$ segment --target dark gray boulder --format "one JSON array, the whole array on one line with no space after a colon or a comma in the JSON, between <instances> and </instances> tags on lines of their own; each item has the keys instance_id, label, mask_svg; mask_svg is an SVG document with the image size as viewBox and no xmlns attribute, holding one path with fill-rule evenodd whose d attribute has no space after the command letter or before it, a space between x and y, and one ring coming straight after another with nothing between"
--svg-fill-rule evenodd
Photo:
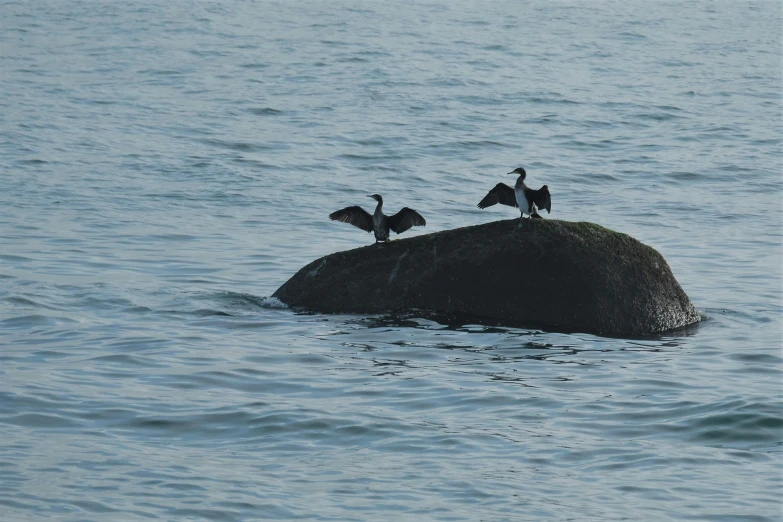
<instances>
[{"instance_id":1,"label":"dark gray boulder","mask_svg":"<svg viewBox=\"0 0 783 522\"><path fill-rule=\"evenodd\" d=\"M308 264L272 295L290 306L325 313L412 313L462 317L485 323L595 333L610 336L640 336L679 328L699 321L700 316L659 253L631 237L591 223L540 219L523 221L513 219L408 238L332 254Z\"/></svg>"}]
</instances>

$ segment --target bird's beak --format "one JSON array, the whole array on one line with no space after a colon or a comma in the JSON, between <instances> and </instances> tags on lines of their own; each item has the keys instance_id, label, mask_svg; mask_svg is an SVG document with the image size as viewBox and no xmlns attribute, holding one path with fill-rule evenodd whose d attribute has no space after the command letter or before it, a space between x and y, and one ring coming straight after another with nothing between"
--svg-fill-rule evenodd
<instances>
[{"instance_id":1,"label":"bird's beak","mask_svg":"<svg viewBox=\"0 0 783 522\"><path fill-rule=\"evenodd\" d=\"M517 172L512 171L512 172L507 173L507 175L515 174Z\"/></svg>"}]
</instances>

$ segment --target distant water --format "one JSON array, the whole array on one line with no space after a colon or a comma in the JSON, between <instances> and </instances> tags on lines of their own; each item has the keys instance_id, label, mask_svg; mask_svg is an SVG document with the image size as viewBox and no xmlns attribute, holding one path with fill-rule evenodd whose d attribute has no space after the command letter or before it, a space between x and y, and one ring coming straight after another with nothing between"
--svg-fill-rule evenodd
<instances>
[{"instance_id":1,"label":"distant water","mask_svg":"<svg viewBox=\"0 0 783 522\"><path fill-rule=\"evenodd\" d=\"M60 1L2 2L0 20L0 521L271 520L780 520L782 482L782 241L781 8L780 2L481 2ZM366 194L380 192L391 211L405 205L421 210L429 224L412 235L514 217L512 208L476 209L486 191L518 165L527 168L531 186L550 185L555 219L591 221L631 235L659 250L706 320L689 334L634 340L433 322L422 318L329 316L295 313L267 297L301 266L319 256L371 242L370 235L327 219L329 212L354 203L373 208Z\"/></svg>"}]
</instances>

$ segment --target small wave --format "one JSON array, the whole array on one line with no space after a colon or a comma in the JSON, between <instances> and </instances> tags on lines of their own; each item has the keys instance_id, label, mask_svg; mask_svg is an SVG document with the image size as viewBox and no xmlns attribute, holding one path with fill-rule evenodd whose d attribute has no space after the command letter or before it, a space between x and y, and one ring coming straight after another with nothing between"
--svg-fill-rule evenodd
<instances>
[{"instance_id":1,"label":"small wave","mask_svg":"<svg viewBox=\"0 0 783 522\"><path fill-rule=\"evenodd\" d=\"M257 115L266 116L274 116L279 115L283 113L283 111L279 110L270 107L258 108L254 108L248 109L249 112Z\"/></svg>"},{"instance_id":2,"label":"small wave","mask_svg":"<svg viewBox=\"0 0 783 522\"><path fill-rule=\"evenodd\" d=\"M289 308L287 304L284 303L275 297L265 297L267 298L262 298L261 303L261 307L265 308L278 309L285 309Z\"/></svg>"},{"instance_id":3,"label":"small wave","mask_svg":"<svg viewBox=\"0 0 783 522\"><path fill-rule=\"evenodd\" d=\"M203 144L244 152L261 152L269 150L289 149L289 146L281 143L262 143L234 142L217 139L206 139L200 140Z\"/></svg>"},{"instance_id":4,"label":"small wave","mask_svg":"<svg viewBox=\"0 0 783 522\"><path fill-rule=\"evenodd\" d=\"M70 318L62 317L49 316L38 314L31 314L33 315L28 315L9 318L0 321L0 326L4 327L24 329L33 327L54 326L65 324L76 324L79 322Z\"/></svg>"},{"instance_id":5,"label":"small wave","mask_svg":"<svg viewBox=\"0 0 783 522\"><path fill-rule=\"evenodd\" d=\"M508 144L500 142L488 140L465 140L461 141L456 141L444 143L440 143L429 145L428 148L436 149L457 150L463 150L470 149L468 150L487 148L509 148Z\"/></svg>"},{"instance_id":6,"label":"small wave","mask_svg":"<svg viewBox=\"0 0 783 522\"><path fill-rule=\"evenodd\" d=\"M660 121L667 121L680 118L680 116L668 113L643 113L635 115L637 118L645 120Z\"/></svg>"},{"instance_id":7,"label":"small wave","mask_svg":"<svg viewBox=\"0 0 783 522\"><path fill-rule=\"evenodd\" d=\"M206 309L199 309L192 312L192 314L202 317L222 316L223 317L233 317L229 313L218 310Z\"/></svg>"},{"instance_id":8,"label":"small wave","mask_svg":"<svg viewBox=\"0 0 783 522\"><path fill-rule=\"evenodd\" d=\"M335 47L345 47L349 45L349 44L343 41L333 40L321 40L320 43L326 46Z\"/></svg>"},{"instance_id":9,"label":"small wave","mask_svg":"<svg viewBox=\"0 0 783 522\"><path fill-rule=\"evenodd\" d=\"M493 45L489 45L481 47L482 50L493 51L507 51L509 50L506 46L497 44Z\"/></svg>"},{"instance_id":10,"label":"small wave","mask_svg":"<svg viewBox=\"0 0 783 522\"><path fill-rule=\"evenodd\" d=\"M16 415L10 416L5 416L0 420L3 424L7 424L26 427L41 428L72 428L78 426L77 423L65 417L60 415L36 413L24 413Z\"/></svg>"},{"instance_id":11,"label":"small wave","mask_svg":"<svg viewBox=\"0 0 783 522\"><path fill-rule=\"evenodd\" d=\"M357 56L351 56L353 57L348 57L337 59L337 62L342 63L367 63L371 61L369 59Z\"/></svg>"},{"instance_id":12,"label":"small wave","mask_svg":"<svg viewBox=\"0 0 783 522\"><path fill-rule=\"evenodd\" d=\"M269 67L269 63L246 63L239 66L245 68L250 69L263 69Z\"/></svg>"},{"instance_id":13,"label":"small wave","mask_svg":"<svg viewBox=\"0 0 783 522\"><path fill-rule=\"evenodd\" d=\"M490 23L484 20L469 20L467 21L463 21L462 23L463 25L476 26L488 26L491 24Z\"/></svg>"},{"instance_id":14,"label":"small wave","mask_svg":"<svg viewBox=\"0 0 783 522\"><path fill-rule=\"evenodd\" d=\"M254 308L275 309L284 309L289 307L285 303L274 297L269 297L265 296L259 297L249 294L234 292L223 292L215 296L234 309L250 309Z\"/></svg>"},{"instance_id":15,"label":"small wave","mask_svg":"<svg viewBox=\"0 0 783 522\"><path fill-rule=\"evenodd\" d=\"M581 103L577 101L564 98L554 98L548 97L534 96L529 98L529 102L537 104L555 104L576 105Z\"/></svg>"},{"instance_id":16,"label":"small wave","mask_svg":"<svg viewBox=\"0 0 783 522\"><path fill-rule=\"evenodd\" d=\"M364 154L366 155L359 154L348 153L337 156L340 158L350 160L367 160L378 161L400 159L407 159L411 155L395 154L391 153L387 154Z\"/></svg>"},{"instance_id":17,"label":"small wave","mask_svg":"<svg viewBox=\"0 0 783 522\"><path fill-rule=\"evenodd\" d=\"M687 423L691 439L700 442L718 444L729 446L740 446L751 443L779 443L780 432L783 427L783 420L779 416L775 405L767 403L753 403L737 408L732 408L720 411L691 420Z\"/></svg>"},{"instance_id":18,"label":"small wave","mask_svg":"<svg viewBox=\"0 0 783 522\"><path fill-rule=\"evenodd\" d=\"M640 33L631 31L627 31L619 33L615 36L615 39L626 40L647 40L648 38L644 35Z\"/></svg>"},{"instance_id":19,"label":"small wave","mask_svg":"<svg viewBox=\"0 0 783 522\"><path fill-rule=\"evenodd\" d=\"M185 71L181 70L171 69L146 69L139 72L140 75L168 76L177 76L185 74Z\"/></svg>"},{"instance_id":20,"label":"small wave","mask_svg":"<svg viewBox=\"0 0 783 522\"><path fill-rule=\"evenodd\" d=\"M36 309L41 308L43 309L57 311L62 309L55 307L25 297L19 296L8 296L2 300L14 306L22 308Z\"/></svg>"},{"instance_id":21,"label":"small wave","mask_svg":"<svg viewBox=\"0 0 783 522\"><path fill-rule=\"evenodd\" d=\"M40 165L49 163L50 162L44 160L38 159L27 159L25 160L19 160L18 163L25 165Z\"/></svg>"},{"instance_id":22,"label":"small wave","mask_svg":"<svg viewBox=\"0 0 783 522\"><path fill-rule=\"evenodd\" d=\"M28 257L21 256L15 255L0 255L0 260L4 261L15 262L28 262L32 261L32 259Z\"/></svg>"}]
</instances>

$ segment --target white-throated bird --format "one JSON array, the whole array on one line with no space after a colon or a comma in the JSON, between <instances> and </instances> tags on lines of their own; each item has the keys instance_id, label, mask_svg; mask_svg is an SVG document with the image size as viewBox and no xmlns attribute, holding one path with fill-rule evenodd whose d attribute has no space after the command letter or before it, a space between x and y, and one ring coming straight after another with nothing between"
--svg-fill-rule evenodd
<instances>
[{"instance_id":1,"label":"white-throated bird","mask_svg":"<svg viewBox=\"0 0 783 522\"><path fill-rule=\"evenodd\" d=\"M536 211L538 209L546 209L548 213L551 212L551 200L549 191L546 184L537 190L527 187L524 182L526 175L525 169L520 167L507 174L518 174L517 180L513 189L504 183L499 183L479 202L477 206L482 209L499 203L505 205L519 208L521 213L520 219L526 214L531 217L542 218Z\"/></svg>"}]
</instances>

